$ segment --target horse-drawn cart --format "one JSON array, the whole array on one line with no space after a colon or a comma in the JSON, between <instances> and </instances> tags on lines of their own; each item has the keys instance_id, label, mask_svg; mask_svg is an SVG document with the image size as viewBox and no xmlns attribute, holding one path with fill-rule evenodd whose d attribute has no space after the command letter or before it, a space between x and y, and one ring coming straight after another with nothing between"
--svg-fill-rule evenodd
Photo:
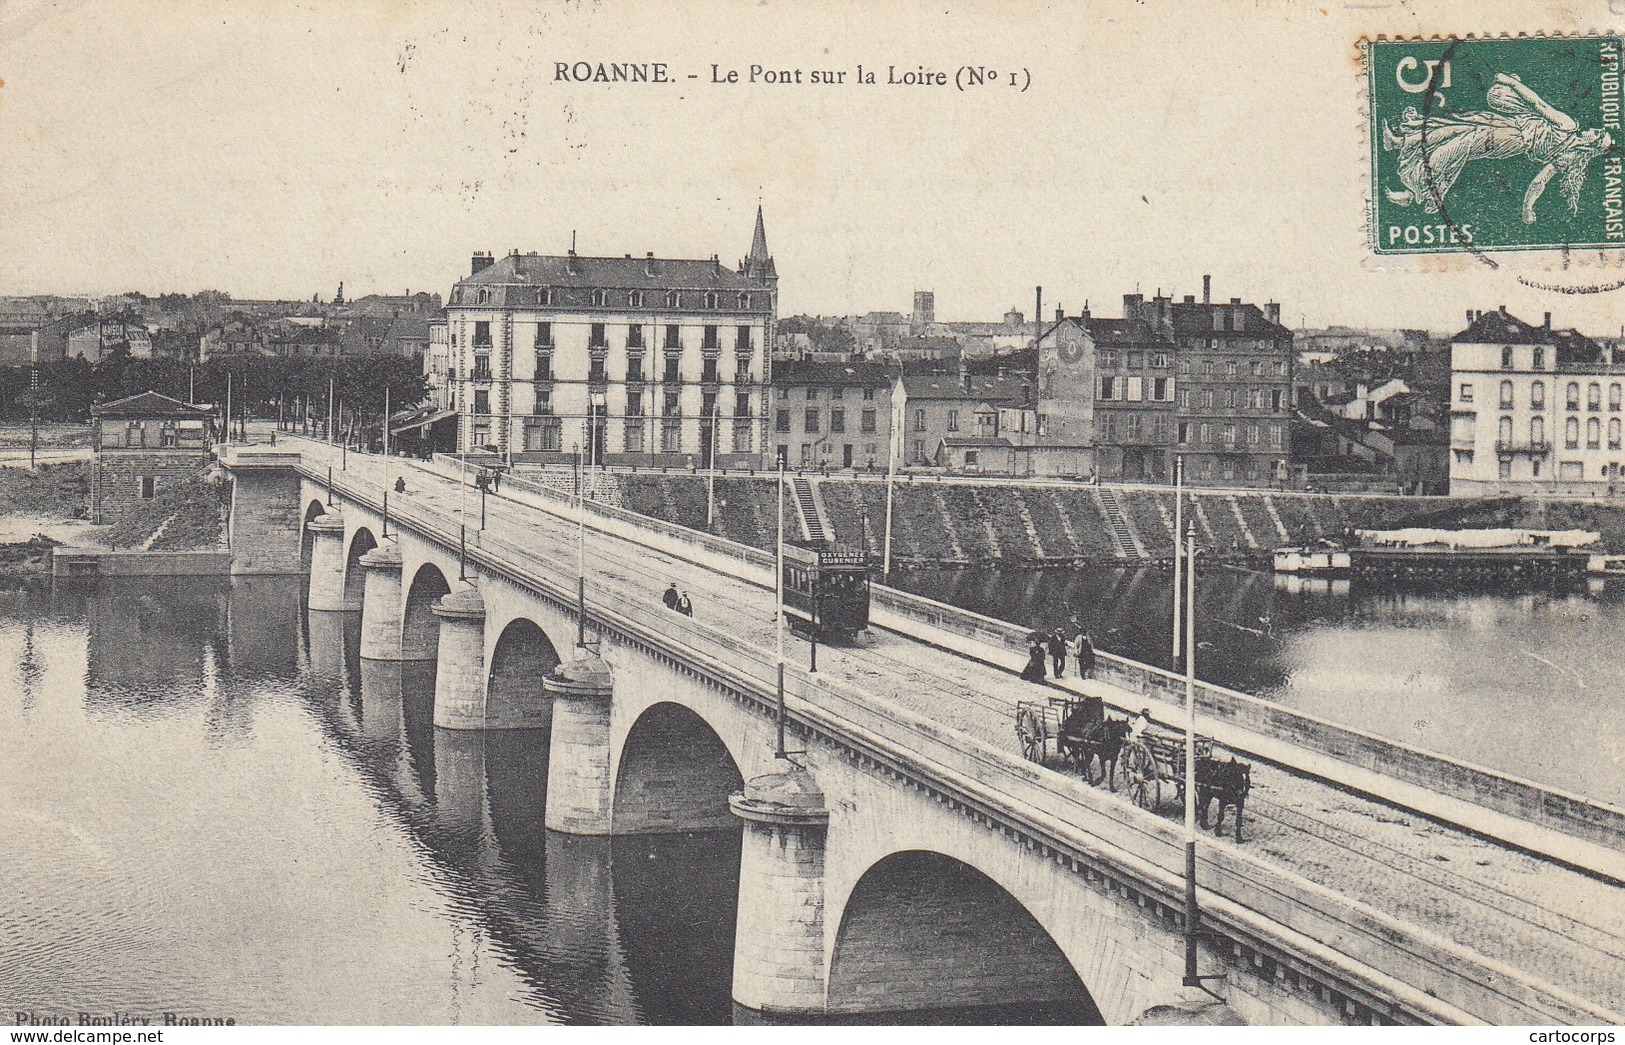
<instances>
[{"instance_id":1,"label":"horse-drawn cart","mask_svg":"<svg viewBox=\"0 0 1625 1045\"><path fill-rule=\"evenodd\" d=\"M1139 807L1154 811L1160 807L1164 780L1172 783L1176 798L1182 800L1185 792L1185 736L1182 732L1165 731L1153 726L1149 726L1125 744L1121 757L1129 797ZM1197 736L1195 740L1195 756L1198 762L1212 758L1213 742L1210 737Z\"/></svg>"},{"instance_id":2,"label":"horse-drawn cart","mask_svg":"<svg viewBox=\"0 0 1625 1045\"><path fill-rule=\"evenodd\" d=\"M1059 762L1078 771L1093 786L1107 780L1115 792L1119 765L1129 798L1140 807L1156 813L1162 805L1165 782L1181 802L1185 794L1185 737L1182 731L1153 724L1145 712L1137 728L1133 719L1108 717L1100 697L1051 696L1041 701L1018 701L1015 713L1015 729L1024 758L1042 764ZM1214 832L1222 831L1227 807L1236 808L1236 841L1242 841L1242 813L1250 785L1250 764L1236 761L1233 756L1222 762L1214 758L1213 738L1198 735L1194 741L1198 820L1205 828L1212 803L1219 807Z\"/></svg>"},{"instance_id":3,"label":"horse-drawn cart","mask_svg":"<svg viewBox=\"0 0 1625 1045\"><path fill-rule=\"evenodd\" d=\"M1016 729L1025 758L1042 764L1052 756L1076 767L1092 786L1110 777L1112 789L1116 789L1115 764L1128 730L1127 720L1106 717L1102 699L1098 697L1051 697L1044 701L1022 701L1017 704Z\"/></svg>"}]
</instances>

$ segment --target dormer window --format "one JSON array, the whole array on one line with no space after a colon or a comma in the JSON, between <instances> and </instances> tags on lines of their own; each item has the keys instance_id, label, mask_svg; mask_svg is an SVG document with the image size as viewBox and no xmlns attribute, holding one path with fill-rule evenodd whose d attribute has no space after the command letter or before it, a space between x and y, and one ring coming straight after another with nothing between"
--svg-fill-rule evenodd
<instances>
[{"instance_id":1,"label":"dormer window","mask_svg":"<svg viewBox=\"0 0 1625 1045\"><path fill-rule=\"evenodd\" d=\"M751 295L748 293L740 293L738 296L738 308L742 310L747 310L751 308Z\"/></svg>"},{"instance_id":2,"label":"dormer window","mask_svg":"<svg viewBox=\"0 0 1625 1045\"><path fill-rule=\"evenodd\" d=\"M605 290L601 289L594 289L591 293L591 297L592 305L597 308L601 308L605 306L607 301L607 294Z\"/></svg>"},{"instance_id":3,"label":"dormer window","mask_svg":"<svg viewBox=\"0 0 1625 1045\"><path fill-rule=\"evenodd\" d=\"M643 307L644 301L643 291L635 290L630 292L629 297L629 303L630 307L637 308Z\"/></svg>"},{"instance_id":4,"label":"dormer window","mask_svg":"<svg viewBox=\"0 0 1625 1045\"><path fill-rule=\"evenodd\" d=\"M488 304L491 300L491 291L487 288L482 288L477 291L476 300L476 304Z\"/></svg>"},{"instance_id":5,"label":"dormer window","mask_svg":"<svg viewBox=\"0 0 1625 1045\"><path fill-rule=\"evenodd\" d=\"M713 292L706 292L703 299L705 308L714 310L717 306L717 295Z\"/></svg>"},{"instance_id":6,"label":"dormer window","mask_svg":"<svg viewBox=\"0 0 1625 1045\"><path fill-rule=\"evenodd\" d=\"M553 305L553 291L551 287L539 288L536 292L538 303L545 306L549 306Z\"/></svg>"},{"instance_id":7,"label":"dormer window","mask_svg":"<svg viewBox=\"0 0 1625 1045\"><path fill-rule=\"evenodd\" d=\"M665 296L665 306L668 308L676 308L680 307L680 294L676 291L668 291Z\"/></svg>"}]
</instances>

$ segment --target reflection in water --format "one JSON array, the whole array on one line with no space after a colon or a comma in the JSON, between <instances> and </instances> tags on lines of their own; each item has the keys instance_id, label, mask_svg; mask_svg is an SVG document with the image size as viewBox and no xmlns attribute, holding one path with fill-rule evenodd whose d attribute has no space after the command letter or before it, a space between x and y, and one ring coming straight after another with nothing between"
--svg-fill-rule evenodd
<instances>
[{"instance_id":1,"label":"reflection in water","mask_svg":"<svg viewBox=\"0 0 1625 1045\"><path fill-rule=\"evenodd\" d=\"M0 693L0 733L10 741L0 772L0 906L0 976L8 1003L41 1011L187 1011L257 1023L728 1023L739 833L695 839L581 840L544 830L547 736L535 732L459 733L432 726L434 666L360 661L358 615L306 613L296 580L185 580L25 586L0 594L0 663L11 665Z\"/></svg>"},{"instance_id":2,"label":"reflection in water","mask_svg":"<svg viewBox=\"0 0 1625 1045\"><path fill-rule=\"evenodd\" d=\"M1205 680L1262 696L1310 714L1611 803L1625 803L1625 718L1612 712L1625 702L1625 679L1613 653L1625 621L1625 588L1609 586L1601 595L1561 586L1520 590L1459 587L1421 591L1368 584L1280 584L1270 575L1227 568L1199 574L1197 603L1198 675ZM1103 649L1170 669L1171 571L1160 569L1068 569L1021 572L980 570L894 572L895 586L1025 627L1052 628L1076 612Z\"/></svg>"}]
</instances>

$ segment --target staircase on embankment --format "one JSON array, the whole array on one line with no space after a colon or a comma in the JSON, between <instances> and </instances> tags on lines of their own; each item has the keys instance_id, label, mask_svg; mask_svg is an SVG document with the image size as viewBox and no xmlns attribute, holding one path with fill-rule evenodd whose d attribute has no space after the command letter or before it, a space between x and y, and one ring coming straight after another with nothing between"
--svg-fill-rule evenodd
<instances>
[{"instance_id":1,"label":"staircase on embankment","mask_svg":"<svg viewBox=\"0 0 1625 1045\"><path fill-rule=\"evenodd\" d=\"M1130 526L1127 518L1114 492L1103 487L1096 490L1097 495L1109 528L1119 549L1120 557L1137 561L1146 557L1144 549Z\"/></svg>"},{"instance_id":2,"label":"staircase on embankment","mask_svg":"<svg viewBox=\"0 0 1625 1045\"><path fill-rule=\"evenodd\" d=\"M825 523L822 510L815 490L810 479L798 475L792 479L792 492L804 539L815 544L822 544L830 539L831 531Z\"/></svg>"}]
</instances>

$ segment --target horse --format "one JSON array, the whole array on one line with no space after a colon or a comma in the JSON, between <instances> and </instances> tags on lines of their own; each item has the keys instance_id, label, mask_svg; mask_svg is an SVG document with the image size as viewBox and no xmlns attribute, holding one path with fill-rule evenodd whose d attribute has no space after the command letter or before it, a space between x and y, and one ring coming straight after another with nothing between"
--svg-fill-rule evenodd
<instances>
[{"instance_id":1,"label":"horse","mask_svg":"<svg viewBox=\"0 0 1625 1045\"><path fill-rule=\"evenodd\" d=\"M1092 722L1082 718L1083 708L1069 717L1062 725L1058 735L1058 747L1082 767L1091 784L1097 785L1105 778L1111 790L1116 791L1115 776L1116 765L1129 733L1129 723L1127 719L1095 718ZM1099 774L1090 773L1098 758Z\"/></svg>"},{"instance_id":2,"label":"horse","mask_svg":"<svg viewBox=\"0 0 1625 1045\"><path fill-rule=\"evenodd\" d=\"M1218 802L1218 811L1214 826L1215 835L1222 834L1226 806L1234 806L1236 811L1235 836L1237 843L1242 842L1242 823L1245 800L1250 788L1250 763L1240 762L1232 758L1225 762L1210 758L1199 758L1196 763L1196 801L1198 821L1204 829L1208 826L1208 809L1211 802Z\"/></svg>"}]
</instances>

